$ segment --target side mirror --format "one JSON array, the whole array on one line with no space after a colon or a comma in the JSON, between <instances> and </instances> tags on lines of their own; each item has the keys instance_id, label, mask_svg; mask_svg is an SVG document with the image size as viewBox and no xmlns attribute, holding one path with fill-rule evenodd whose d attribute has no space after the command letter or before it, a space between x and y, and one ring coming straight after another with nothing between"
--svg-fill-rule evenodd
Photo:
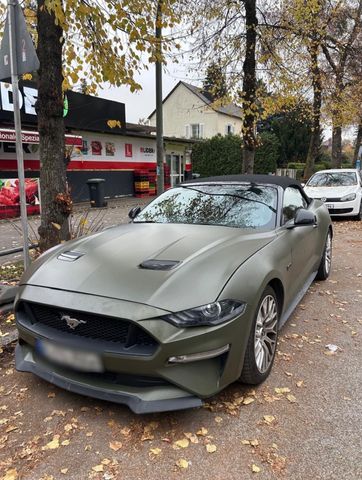
<instances>
[{"instance_id":1,"label":"side mirror","mask_svg":"<svg viewBox=\"0 0 362 480\"><path fill-rule=\"evenodd\" d=\"M317 224L316 219L314 213L310 211L303 208L300 208L296 213L295 219L293 224L291 224L289 228L292 228L302 226L306 226L315 225Z\"/></svg>"},{"instance_id":2,"label":"side mirror","mask_svg":"<svg viewBox=\"0 0 362 480\"><path fill-rule=\"evenodd\" d=\"M131 220L135 219L138 214L140 213L141 209L141 207L139 206L135 207L134 207L129 211L128 215Z\"/></svg>"}]
</instances>

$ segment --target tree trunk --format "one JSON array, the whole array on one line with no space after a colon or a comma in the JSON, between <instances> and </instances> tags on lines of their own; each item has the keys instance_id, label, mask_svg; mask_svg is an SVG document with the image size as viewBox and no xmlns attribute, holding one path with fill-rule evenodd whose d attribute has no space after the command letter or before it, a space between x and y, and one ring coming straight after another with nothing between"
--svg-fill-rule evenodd
<instances>
[{"instance_id":1,"label":"tree trunk","mask_svg":"<svg viewBox=\"0 0 362 480\"><path fill-rule=\"evenodd\" d=\"M69 238L69 231L68 218L72 206L69 193L67 189L64 136L65 132L63 118L62 65L63 29L55 23L54 14L49 12L45 7L46 0L38 0L37 19L38 45L37 51L40 63L38 82L38 96L37 107L38 125L40 140L40 180L41 202L41 224L39 228L40 242L40 249L43 251Z\"/></svg>"},{"instance_id":2,"label":"tree trunk","mask_svg":"<svg viewBox=\"0 0 362 480\"><path fill-rule=\"evenodd\" d=\"M307 179L312 175L315 161L319 153L320 141L320 121L322 97L322 89L321 76L318 61L319 43L313 40L309 48L309 52L311 57L311 64L312 66L311 71L312 75L313 97L312 131L306 162L306 165L304 173L304 178Z\"/></svg>"},{"instance_id":3,"label":"tree trunk","mask_svg":"<svg viewBox=\"0 0 362 480\"><path fill-rule=\"evenodd\" d=\"M256 101L256 62L255 58L256 42L256 28L258 22L256 12L256 0L244 0L246 19L246 49L243 67L243 109L244 113L243 128L243 157L242 169L243 173L253 173L256 141L255 136L255 124L257 112Z\"/></svg>"},{"instance_id":4,"label":"tree trunk","mask_svg":"<svg viewBox=\"0 0 362 480\"><path fill-rule=\"evenodd\" d=\"M334 168L341 168L342 162L342 127L337 125L338 126L333 126L332 135L332 154L331 167Z\"/></svg>"},{"instance_id":5,"label":"tree trunk","mask_svg":"<svg viewBox=\"0 0 362 480\"><path fill-rule=\"evenodd\" d=\"M362 119L360 119L360 122L358 126L355 144L353 160L353 166L355 166L358 158L359 150L362 144Z\"/></svg>"}]
</instances>

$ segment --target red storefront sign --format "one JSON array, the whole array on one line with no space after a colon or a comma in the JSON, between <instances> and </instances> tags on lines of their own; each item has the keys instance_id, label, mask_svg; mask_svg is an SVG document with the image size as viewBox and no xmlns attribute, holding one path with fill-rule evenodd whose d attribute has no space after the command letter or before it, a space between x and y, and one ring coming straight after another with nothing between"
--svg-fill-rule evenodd
<instances>
[{"instance_id":1,"label":"red storefront sign","mask_svg":"<svg viewBox=\"0 0 362 480\"><path fill-rule=\"evenodd\" d=\"M22 131L22 142L28 144L39 144L39 133L35 131ZM10 129L0 129L0 142L15 143L16 139L15 131ZM65 144L68 145L82 148L82 137L80 136L65 134Z\"/></svg>"}]
</instances>

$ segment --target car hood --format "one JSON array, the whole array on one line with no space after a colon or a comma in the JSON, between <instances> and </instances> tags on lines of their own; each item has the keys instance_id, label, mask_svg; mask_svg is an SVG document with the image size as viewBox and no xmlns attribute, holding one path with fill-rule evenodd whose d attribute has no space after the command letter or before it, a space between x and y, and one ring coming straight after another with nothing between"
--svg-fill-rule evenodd
<instances>
[{"instance_id":1,"label":"car hood","mask_svg":"<svg viewBox=\"0 0 362 480\"><path fill-rule=\"evenodd\" d=\"M274 232L259 233L233 228L216 226L169 224L137 224L133 223L109 229L97 234L69 242L45 254L32 264L21 280L21 284L26 284L95 295L141 303L171 311L176 311L208 303L215 300L234 271L244 262L276 237ZM140 268L140 264L148 259L180 261L172 270L152 270ZM61 253L72 250L83 255L74 261L65 261L58 258Z\"/></svg>"},{"instance_id":2,"label":"car hood","mask_svg":"<svg viewBox=\"0 0 362 480\"><path fill-rule=\"evenodd\" d=\"M352 193L356 193L358 191L358 187L356 184L355 186L351 186L329 187L312 187L306 186L304 189L307 195L311 198L339 198Z\"/></svg>"}]
</instances>

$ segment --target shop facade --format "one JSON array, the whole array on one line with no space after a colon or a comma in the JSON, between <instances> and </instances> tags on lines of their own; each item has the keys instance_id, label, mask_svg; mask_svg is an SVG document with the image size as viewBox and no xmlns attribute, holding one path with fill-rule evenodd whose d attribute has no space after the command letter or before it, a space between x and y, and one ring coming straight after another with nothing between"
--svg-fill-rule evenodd
<instances>
[{"instance_id":1,"label":"shop facade","mask_svg":"<svg viewBox=\"0 0 362 480\"><path fill-rule=\"evenodd\" d=\"M74 202L86 201L89 197L86 180L97 177L105 179L105 193L108 198L134 194L134 172L139 170L152 171L156 170L156 141L154 128L146 126L127 124L125 116L125 104L68 91L65 102L66 148L67 176ZM39 155L39 144L37 140L37 120L35 106L37 91L34 86L28 84L21 86L23 142L25 175L29 178L39 177L40 164ZM17 178L17 170L15 144L13 136L12 113L12 93L10 84L0 83L0 98L1 102L0 119L0 178ZM171 185L175 185L184 179L185 171L191 171L191 152L192 142L184 139L165 138L165 162L170 168Z\"/></svg>"}]
</instances>

